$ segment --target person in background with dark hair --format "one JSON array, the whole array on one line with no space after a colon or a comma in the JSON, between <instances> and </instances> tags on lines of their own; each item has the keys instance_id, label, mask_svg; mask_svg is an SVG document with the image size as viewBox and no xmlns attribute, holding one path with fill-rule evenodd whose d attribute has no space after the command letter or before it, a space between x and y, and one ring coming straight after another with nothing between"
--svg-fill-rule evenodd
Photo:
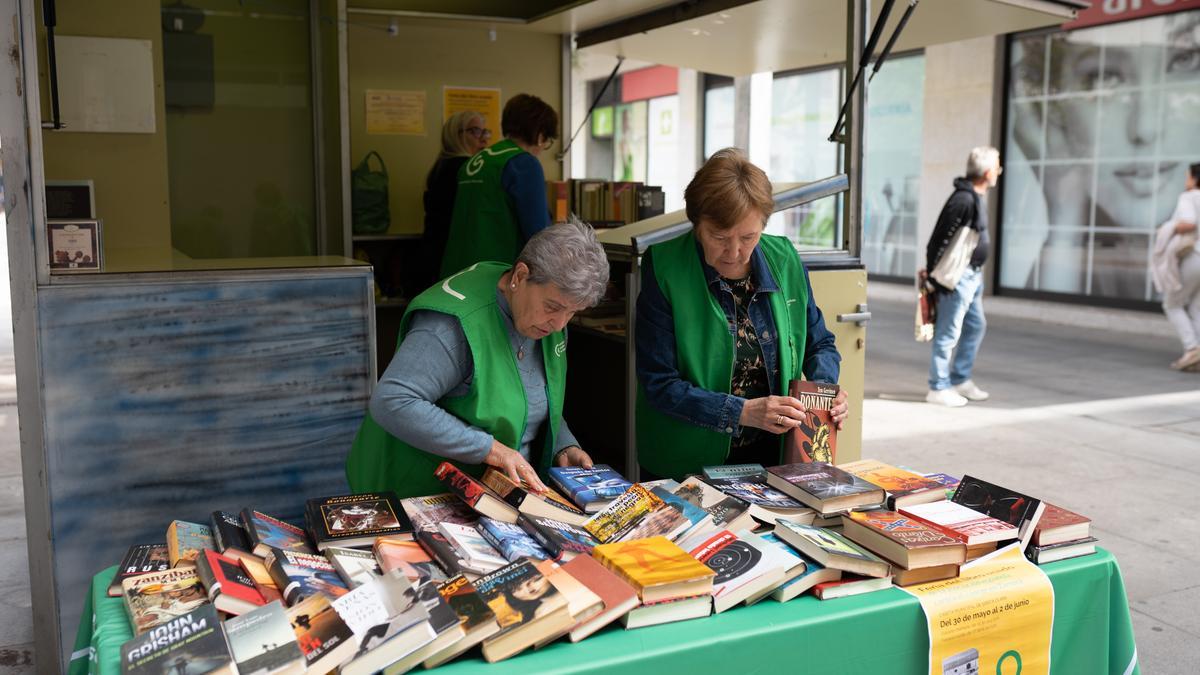
<instances>
[{"instance_id":1,"label":"person in background with dark hair","mask_svg":"<svg viewBox=\"0 0 1200 675\"><path fill-rule=\"evenodd\" d=\"M544 173L538 158L541 152L550 148L558 135L559 116L547 103L530 94L517 94L506 103L501 122L504 139L475 154L459 170L457 191L446 250L441 263L441 276L448 276L483 260L513 263L522 247L534 234L550 225Z\"/></svg>"},{"instance_id":2,"label":"person in background with dark hair","mask_svg":"<svg viewBox=\"0 0 1200 675\"><path fill-rule=\"evenodd\" d=\"M1164 312L1181 340L1184 354L1169 366L1173 369L1200 373L1200 251L1196 251L1197 225L1200 220L1200 163L1193 163L1188 167L1184 191L1179 197L1171 218L1158 229L1152 259L1152 275L1156 286L1161 293Z\"/></svg>"},{"instance_id":3,"label":"person in background with dark hair","mask_svg":"<svg viewBox=\"0 0 1200 675\"><path fill-rule=\"evenodd\" d=\"M425 213L424 228L421 244L420 272L416 280L418 289L424 290L439 279L440 263L445 252L457 190L458 172L468 159L488 146L492 132L486 127L483 116L473 111L460 111L452 115L443 125L441 139L441 150L435 163L427 176L423 201Z\"/></svg>"}]
</instances>

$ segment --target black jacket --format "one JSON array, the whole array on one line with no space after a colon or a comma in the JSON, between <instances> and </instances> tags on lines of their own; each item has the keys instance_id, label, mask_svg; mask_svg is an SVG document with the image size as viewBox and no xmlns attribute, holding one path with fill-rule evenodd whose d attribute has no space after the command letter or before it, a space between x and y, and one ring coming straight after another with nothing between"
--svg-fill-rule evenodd
<instances>
[{"instance_id":1,"label":"black jacket","mask_svg":"<svg viewBox=\"0 0 1200 675\"><path fill-rule=\"evenodd\" d=\"M971 181L961 177L954 180L954 191L945 204L938 218L926 248L926 270L931 272L936 266L960 227L967 226L979 231L979 241L969 263L978 267L986 261L990 244L989 240L986 208L981 197L975 190Z\"/></svg>"}]
</instances>

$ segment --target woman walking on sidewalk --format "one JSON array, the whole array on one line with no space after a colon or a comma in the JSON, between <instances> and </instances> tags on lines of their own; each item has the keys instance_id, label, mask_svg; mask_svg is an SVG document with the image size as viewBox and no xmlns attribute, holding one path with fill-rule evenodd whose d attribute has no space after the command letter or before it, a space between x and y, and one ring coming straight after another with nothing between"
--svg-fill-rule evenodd
<instances>
[{"instance_id":1,"label":"woman walking on sidewalk","mask_svg":"<svg viewBox=\"0 0 1200 675\"><path fill-rule=\"evenodd\" d=\"M1172 217L1159 228L1156 238L1151 270L1155 285L1163 296L1164 313L1181 339L1184 354L1170 365L1175 370L1200 371L1200 251L1196 250L1197 234L1197 222L1200 218L1200 162L1189 166L1184 191L1179 197Z\"/></svg>"}]
</instances>

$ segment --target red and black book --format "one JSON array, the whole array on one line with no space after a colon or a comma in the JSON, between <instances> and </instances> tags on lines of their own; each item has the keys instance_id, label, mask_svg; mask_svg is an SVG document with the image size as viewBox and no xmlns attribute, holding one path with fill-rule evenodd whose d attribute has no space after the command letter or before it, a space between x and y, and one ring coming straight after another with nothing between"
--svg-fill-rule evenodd
<instances>
[{"instance_id":1,"label":"red and black book","mask_svg":"<svg viewBox=\"0 0 1200 675\"><path fill-rule=\"evenodd\" d=\"M490 490L481 482L449 462L444 462L435 469L434 475L451 492L477 512L493 519L516 524L518 509L505 501Z\"/></svg>"},{"instance_id":2,"label":"red and black book","mask_svg":"<svg viewBox=\"0 0 1200 675\"><path fill-rule=\"evenodd\" d=\"M110 597L121 597L123 593L122 581L130 577L151 572L162 572L171 568L167 544L140 544L130 547L123 558L111 583L107 592Z\"/></svg>"},{"instance_id":3,"label":"red and black book","mask_svg":"<svg viewBox=\"0 0 1200 675\"><path fill-rule=\"evenodd\" d=\"M1040 500L1004 487L966 475L964 475L950 501L1009 524L1018 528L1021 549L1025 551L1045 510L1045 504Z\"/></svg>"},{"instance_id":4,"label":"red and black book","mask_svg":"<svg viewBox=\"0 0 1200 675\"><path fill-rule=\"evenodd\" d=\"M837 428L832 418L831 409L840 389L839 385L797 380L791 380L789 387L789 395L801 401L806 410L804 418L798 426L787 432L784 463L809 462L826 462L832 464L836 461Z\"/></svg>"},{"instance_id":5,"label":"red and black book","mask_svg":"<svg viewBox=\"0 0 1200 675\"><path fill-rule=\"evenodd\" d=\"M326 497L308 500L306 504L306 520L318 552L330 546L353 547L371 546L376 538L384 536L394 539L411 539L413 535L413 525L394 492L380 492Z\"/></svg>"},{"instance_id":6,"label":"red and black book","mask_svg":"<svg viewBox=\"0 0 1200 675\"><path fill-rule=\"evenodd\" d=\"M219 610L228 614L239 615L250 611L267 603L267 597L258 585L237 559L222 555L211 550L206 550L197 560L197 573L207 592L209 600Z\"/></svg>"}]
</instances>

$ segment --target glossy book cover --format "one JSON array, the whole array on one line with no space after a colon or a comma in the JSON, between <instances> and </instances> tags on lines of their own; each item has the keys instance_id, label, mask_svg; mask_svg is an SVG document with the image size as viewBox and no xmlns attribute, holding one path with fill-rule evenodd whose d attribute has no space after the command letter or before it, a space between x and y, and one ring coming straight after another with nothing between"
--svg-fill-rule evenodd
<instances>
[{"instance_id":1,"label":"glossy book cover","mask_svg":"<svg viewBox=\"0 0 1200 675\"><path fill-rule=\"evenodd\" d=\"M698 561L681 548L664 537L657 537L601 545L594 548L593 555L598 561L641 588L696 580L716 576L716 573Z\"/></svg>"},{"instance_id":2,"label":"glossy book cover","mask_svg":"<svg viewBox=\"0 0 1200 675\"><path fill-rule=\"evenodd\" d=\"M877 510L862 512L852 512L847 517L901 545L908 549L937 547L962 544L959 541L915 519L894 511Z\"/></svg>"},{"instance_id":3,"label":"glossy book cover","mask_svg":"<svg viewBox=\"0 0 1200 675\"><path fill-rule=\"evenodd\" d=\"M856 476L824 462L788 464L769 468L769 472L822 501L845 496L881 492L879 487Z\"/></svg>"},{"instance_id":4,"label":"glossy book cover","mask_svg":"<svg viewBox=\"0 0 1200 675\"><path fill-rule=\"evenodd\" d=\"M836 461L837 427L832 418L831 408L840 389L838 385L797 380L791 380L789 388L789 395L801 401L806 411L799 425L787 432L785 443L785 457L787 462L823 462L832 463Z\"/></svg>"}]
</instances>

